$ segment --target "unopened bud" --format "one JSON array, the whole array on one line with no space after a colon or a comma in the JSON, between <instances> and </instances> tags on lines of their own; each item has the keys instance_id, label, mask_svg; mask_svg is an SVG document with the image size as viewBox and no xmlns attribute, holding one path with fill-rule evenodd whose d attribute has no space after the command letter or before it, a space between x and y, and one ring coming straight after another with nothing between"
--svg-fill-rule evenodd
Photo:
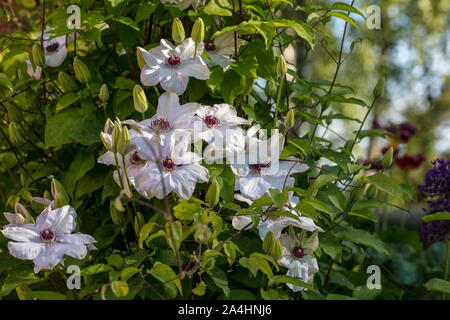
<instances>
[{"instance_id":1,"label":"unopened bud","mask_svg":"<svg viewBox=\"0 0 450 320\"><path fill-rule=\"evenodd\" d=\"M273 97L276 95L277 91L276 84L274 83L276 82L271 79L270 79L266 81L265 92L266 97Z\"/></svg>"},{"instance_id":2,"label":"unopened bud","mask_svg":"<svg viewBox=\"0 0 450 320\"><path fill-rule=\"evenodd\" d=\"M141 86L137 85L135 85L133 89L133 96L134 106L137 112L143 113L146 112L148 108L148 104L146 96L144 91Z\"/></svg>"},{"instance_id":3,"label":"unopened bud","mask_svg":"<svg viewBox=\"0 0 450 320\"><path fill-rule=\"evenodd\" d=\"M88 68L82 61L77 58L79 57L75 57L73 62L73 66L75 74L76 79L85 84L89 83L91 76L90 72Z\"/></svg>"},{"instance_id":4,"label":"unopened bud","mask_svg":"<svg viewBox=\"0 0 450 320\"><path fill-rule=\"evenodd\" d=\"M35 65L40 66L42 67L45 63L45 59L43 49L42 51L42 47L37 44L34 44L32 48L32 57L35 64Z\"/></svg>"},{"instance_id":5,"label":"unopened bud","mask_svg":"<svg viewBox=\"0 0 450 320\"><path fill-rule=\"evenodd\" d=\"M295 114L293 109L290 109L287 114L284 120L284 125L286 129L289 129L293 127L295 123Z\"/></svg>"},{"instance_id":6,"label":"unopened bud","mask_svg":"<svg viewBox=\"0 0 450 320\"><path fill-rule=\"evenodd\" d=\"M383 77L381 77L378 81L373 91L373 94L375 98L379 98L379 97L383 96L384 92L385 84L385 78Z\"/></svg>"},{"instance_id":7,"label":"unopened bud","mask_svg":"<svg viewBox=\"0 0 450 320\"><path fill-rule=\"evenodd\" d=\"M146 63L142 55L141 50L146 50L144 49L143 49L139 47L138 47L136 51L136 55L139 68L142 69L146 64Z\"/></svg>"},{"instance_id":8,"label":"unopened bud","mask_svg":"<svg viewBox=\"0 0 450 320\"><path fill-rule=\"evenodd\" d=\"M384 155L382 159L382 162L383 168L389 168L391 166L393 159L393 149L391 146Z\"/></svg>"},{"instance_id":9,"label":"unopened bud","mask_svg":"<svg viewBox=\"0 0 450 320\"><path fill-rule=\"evenodd\" d=\"M103 84L100 89L99 95L99 99L103 102L107 102L109 98L109 92L107 84Z\"/></svg>"},{"instance_id":10,"label":"unopened bud","mask_svg":"<svg viewBox=\"0 0 450 320\"><path fill-rule=\"evenodd\" d=\"M118 141L117 148L117 152L123 155L127 154L129 152L130 146L130 139L129 132L127 127L123 127L121 131L120 140Z\"/></svg>"},{"instance_id":11,"label":"unopened bud","mask_svg":"<svg viewBox=\"0 0 450 320\"><path fill-rule=\"evenodd\" d=\"M65 93L69 92L73 92L78 90L78 87L72 77L65 72L62 71L58 73L58 79L62 89Z\"/></svg>"},{"instance_id":12,"label":"unopened bud","mask_svg":"<svg viewBox=\"0 0 450 320\"><path fill-rule=\"evenodd\" d=\"M185 31L183 25L179 19L177 18L176 17L173 21L172 28L172 39L177 43L181 43L185 38Z\"/></svg>"},{"instance_id":13,"label":"unopened bud","mask_svg":"<svg viewBox=\"0 0 450 320\"><path fill-rule=\"evenodd\" d=\"M205 35L205 27L202 18L198 18L195 22L192 29L191 36L191 37L195 43L199 44L199 43L203 42Z\"/></svg>"},{"instance_id":14,"label":"unopened bud","mask_svg":"<svg viewBox=\"0 0 450 320\"><path fill-rule=\"evenodd\" d=\"M9 123L8 130L9 136L11 141L13 144L17 144L21 142L22 138L18 127L16 123L12 121Z\"/></svg>"},{"instance_id":15,"label":"unopened bud","mask_svg":"<svg viewBox=\"0 0 450 320\"><path fill-rule=\"evenodd\" d=\"M53 179L51 183L51 192L54 199L54 207L55 209L69 204L69 198L64 188L60 182L54 179Z\"/></svg>"},{"instance_id":16,"label":"unopened bud","mask_svg":"<svg viewBox=\"0 0 450 320\"><path fill-rule=\"evenodd\" d=\"M278 60L277 69L277 73L279 77L284 77L286 75L287 71L287 66L285 58L284 59L283 55L280 55L279 59Z\"/></svg>"}]
</instances>

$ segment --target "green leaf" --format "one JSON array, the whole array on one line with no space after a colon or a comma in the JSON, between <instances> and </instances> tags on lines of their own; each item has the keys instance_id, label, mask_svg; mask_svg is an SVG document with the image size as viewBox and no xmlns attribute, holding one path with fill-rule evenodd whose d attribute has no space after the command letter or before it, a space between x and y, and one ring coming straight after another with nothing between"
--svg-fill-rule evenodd
<instances>
[{"instance_id":1,"label":"green leaf","mask_svg":"<svg viewBox=\"0 0 450 320\"><path fill-rule=\"evenodd\" d=\"M307 289L313 292L318 293L318 292L313 286L302 281L299 278L286 275L276 275L269 279L268 286L281 283L287 283L302 287Z\"/></svg>"},{"instance_id":2,"label":"green leaf","mask_svg":"<svg viewBox=\"0 0 450 320\"><path fill-rule=\"evenodd\" d=\"M1 296L6 296L14 289L18 286L23 285L31 284L42 280L35 275L32 270L21 270L17 271L13 270L9 272L4 281L1 290Z\"/></svg>"},{"instance_id":3,"label":"green leaf","mask_svg":"<svg viewBox=\"0 0 450 320\"><path fill-rule=\"evenodd\" d=\"M139 236L138 244L141 249L143 249L143 242L147 239L149 235L153 230L155 226L155 224L154 222L151 222L147 223L140 229Z\"/></svg>"},{"instance_id":4,"label":"green leaf","mask_svg":"<svg viewBox=\"0 0 450 320\"><path fill-rule=\"evenodd\" d=\"M68 93L66 94L60 98L56 106L56 112L58 112L66 108L76 102L80 99L80 96L78 94L74 93Z\"/></svg>"},{"instance_id":5,"label":"green leaf","mask_svg":"<svg viewBox=\"0 0 450 320\"><path fill-rule=\"evenodd\" d=\"M347 214L350 216L354 216L358 217L375 222L379 219L369 212L362 212L352 211Z\"/></svg>"},{"instance_id":6,"label":"green leaf","mask_svg":"<svg viewBox=\"0 0 450 320\"><path fill-rule=\"evenodd\" d=\"M244 87L243 78L236 73L232 68L224 74L224 78L220 86L222 95L225 103L232 105L234 100Z\"/></svg>"},{"instance_id":7,"label":"green leaf","mask_svg":"<svg viewBox=\"0 0 450 320\"><path fill-rule=\"evenodd\" d=\"M450 282L441 279L435 278L434 278L430 280L424 285L427 290L432 291L436 291L446 293L450 293Z\"/></svg>"},{"instance_id":8,"label":"green leaf","mask_svg":"<svg viewBox=\"0 0 450 320\"><path fill-rule=\"evenodd\" d=\"M110 266L105 264L96 264L89 266L81 270L81 275L92 275L107 272L114 270L113 267Z\"/></svg>"},{"instance_id":9,"label":"green leaf","mask_svg":"<svg viewBox=\"0 0 450 320\"><path fill-rule=\"evenodd\" d=\"M404 195L403 190L399 187L398 183L391 178L381 173L380 173L367 177L363 178L366 179L373 185L378 189L385 192L394 197L400 200L404 203Z\"/></svg>"},{"instance_id":10,"label":"green leaf","mask_svg":"<svg viewBox=\"0 0 450 320\"><path fill-rule=\"evenodd\" d=\"M95 238L97 242L96 242L95 246L100 249L109 245L119 233L121 228L118 226L111 224L107 224L102 226L101 226L95 230L94 234L94 238Z\"/></svg>"},{"instance_id":11,"label":"green leaf","mask_svg":"<svg viewBox=\"0 0 450 320\"><path fill-rule=\"evenodd\" d=\"M369 130L361 130L359 134L358 139L362 139L365 137L372 137L376 136L380 137L384 137L392 134L383 129L371 129ZM355 134L359 133L357 131L353 131L354 135Z\"/></svg>"},{"instance_id":12,"label":"green leaf","mask_svg":"<svg viewBox=\"0 0 450 320\"><path fill-rule=\"evenodd\" d=\"M248 56L245 58L237 61L230 65L239 75L254 79L258 78L257 72L258 62L256 57L254 56Z\"/></svg>"},{"instance_id":13,"label":"green leaf","mask_svg":"<svg viewBox=\"0 0 450 320\"><path fill-rule=\"evenodd\" d=\"M274 24L275 27L286 27L291 28L295 31L298 36L307 41L310 46L314 51L315 42L315 38L314 31L309 25L305 23L300 20L289 20L283 19L281 20L274 20L270 21Z\"/></svg>"},{"instance_id":14,"label":"green leaf","mask_svg":"<svg viewBox=\"0 0 450 320\"><path fill-rule=\"evenodd\" d=\"M330 16L334 16L343 20L349 23L355 27L356 27L359 32L361 30L354 20L347 15L340 12L330 12L329 14Z\"/></svg>"},{"instance_id":15,"label":"green leaf","mask_svg":"<svg viewBox=\"0 0 450 320\"><path fill-rule=\"evenodd\" d=\"M216 285L220 288L221 288L227 298L230 294L230 290L228 286L228 280L224 271L218 268L214 268L211 270L207 271L208 275L210 276L214 283Z\"/></svg>"},{"instance_id":16,"label":"green leaf","mask_svg":"<svg viewBox=\"0 0 450 320\"><path fill-rule=\"evenodd\" d=\"M356 13L365 19L366 19L363 13L354 7L342 2L335 2L330 8L329 6L329 10L339 10Z\"/></svg>"},{"instance_id":17,"label":"green leaf","mask_svg":"<svg viewBox=\"0 0 450 320\"><path fill-rule=\"evenodd\" d=\"M197 215L201 215L202 211L201 205L198 203L191 200L189 200L179 199L179 203L175 206L173 208L175 217L178 219L182 220L186 220L190 221L194 219Z\"/></svg>"},{"instance_id":18,"label":"green leaf","mask_svg":"<svg viewBox=\"0 0 450 320\"><path fill-rule=\"evenodd\" d=\"M141 31L140 30L138 26L135 21L128 17L117 17L119 18L115 18L114 20L135 30L137 31Z\"/></svg>"},{"instance_id":19,"label":"green leaf","mask_svg":"<svg viewBox=\"0 0 450 320\"><path fill-rule=\"evenodd\" d=\"M306 198L301 200L308 204L309 204L314 208L319 211L326 213L331 217L333 217L333 213L326 203L316 198Z\"/></svg>"},{"instance_id":20,"label":"green leaf","mask_svg":"<svg viewBox=\"0 0 450 320\"><path fill-rule=\"evenodd\" d=\"M204 8L204 13L208 15L215 16L232 16L232 10L230 9L230 5L228 1L226 0L212 0L208 2L208 3Z\"/></svg>"},{"instance_id":21,"label":"green leaf","mask_svg":"<svg viewBox=\"0 0 450 320\"><path fill-rule=\"evenodd\" d=\"M309 186L308 191L310 196L314 197L317 193L320 188L328 184L333 181L335 181L339 179L339 177L334 174L329 173L331 174L325 174L321 175L315 179L313 183Z\"/></svg>"},{"instance_id":22,"label":"green leaf","mask_svg":"<svg viewBox=\"0 0 450 320\"><path fill-rule=\"evenodd\" d=\"M354 298L349 296L338 294L331 294L333 293L326 295L326 300L357 300Z\"/></svg>"},{"instance_id":23,"label":"green leaf","mask_svg":"<svg viewBox=\"0 0 450 320\"><path fill-rule=\"evenodd\" d=\"M217 181L217 179L213 179L207 191L205 198L205 200L211 208L213 208L217 205L219 201L220 193L221 189L219 184Z\"/></svg>"},{"instance_id":24,"label":"green leaf","mask_svg":"<svg viewBox=\"0 0 450 320\"><path fill-rule=\"evenodd\" d=\"M373 235L368 232L364 230L359 229L355 229L351 227L344 230L337 233L336 236L365 246L370 247L374 249L387 255L389 255L389 252L386 247L384 243Z\"/></svg>"},{"instance_id":25,"label":"green leaf","mask_svg":"<svg viewBox=\"0 0 450 320\"><path fill-rule=\"evenodd\" d=\"M41 300L67 300L67 297L61 293L49 291L31 291L29 292L30 296L34 299Z\"/></svg>"},{"instance_id":26,"label":"green leaf","mask_svg":"<svg viewBox=\"0 0 450 320\"><path fill-rule=\"evenodd\" d=\"M283 190L285 191L283 192L277 189L271 188L269 191L271 198L272 199L274 204L279 208L283 208L289 197L288 194L287 190Z\"/></svg>"},{"instance_id":27,"label":"green leaf","mask_svg":"<svg viewBox=\"0 0 450 320\"><path fill-rule=\"evenodd\" d=\"M111 288L114 294L118 297L123 297L129 294L129 288L127 282L118 280L117 281L113 281L111 284Z\"/></svg>"},{"instance_id":28,"label":"green leaf","mask_svg":"<svg viewBox=\"0 0 450 320\"><path fill-rule=\"evenodd\" d=\"M439 212L437 213L424 215L422 218L423 221L428 222L439 220L450 220L450 212Z\"/></svg>"},{"instance_id":29,"label":"green leaf","mask_svg":"<svg viewBox=\"0 0 450 320\"><path fill-rule=\"evenodd\" d=\"M321 249L328 255L333 259L339 262L341 261L342 251L342 247L339 242L337 238L333 235L325 233L319 233L319 240L320 238L319 244Z\"/></svg>"},{"instance_id":30,"label":"green leaf","mask_svg":"<svg viewBox=\"0 0 450 320\"><path fill-rule=\"evenodd\" d=\"M78 125L77 122L81 120L81 109L70 109L62 112L57 113L56 115L49 119L45 127L45 143L46 147L56 147L65 144L67 144L73 141L72 134L76 129Z\"/></svg>"},{"instance_id":31,"label":"green leaf","mask_svg":"<svg viewBox=\"0 0 450 320\"><path fill-rule=\"evenodd\" d=\"M180 280L175 273L172 268L158 261L153 265L153 266L149 273L154 277L160 281L165 282L164 286L170 290L176 297L176 288L182 296L182 289Z\"/></svg>"}]
</instances>

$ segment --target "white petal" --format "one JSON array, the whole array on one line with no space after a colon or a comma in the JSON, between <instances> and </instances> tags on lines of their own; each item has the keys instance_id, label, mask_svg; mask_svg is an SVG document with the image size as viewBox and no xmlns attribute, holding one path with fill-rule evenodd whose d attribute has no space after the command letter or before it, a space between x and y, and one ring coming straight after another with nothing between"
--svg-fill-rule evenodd
<instances>
[{"instance_id":1,"label":"white petal","mask_svg":"<svg viewBox=\"0 0 450 320\"><path fill-rule=\"evenodd\" d=\"M240 230L244 229L247 230L252 228L252 221L250 217L248 216L243 215L239 215L232 218L232 225L235 229Z\"/></svg>"},{"instance_id":2,"label":"white petal","mask_svg":"<svg viewBox=\"0 0 450 320\"><path fill-rule=\"evenodd\" d=\"M94 238L90 235L77 232L79 233L69 234L68 234L58 237L57 241L62 243L79 244L79 245L84 244L88 244L96 242Z\"/></svg>"},{"instance_id":3,"label":"white petal","mask_svg":"<svg viewBox=\"0 0 450 320\"><path fill-rule=\"evenodd\" d=\"M172 70L172 71L161 77L161 86L164 90L173 92L179 95L183 94L185 92L188 82L189 77L184 75L180 73L178 73ZM163 72L164 68L160 70Z\"/></svg>"},{"instance_id":4,"label":"white petal","mask_svg":"<svg viewBox=\"0 0 450 320\"><path fill-rule=\"evenodd\" d=\"M182 60L181 65L177 68L177 72L182 74L185 76L193 77L198 79L200 80L204 80L209 79L210 73L210 72L206 64L203 60L203 59L199 57L195 57L187 60Z\"/></svg>"},{"instance_id":5,"label":"white petal","mask_svg":"<svg viewBox=\"0 0 450 320\"><path fill-rule=\"evenodd\" d=\"M145 65L141 70L140 79L143 85L148 86L154 86L158 83L159 83L161 79L160 74L160 69L153 68L148 66L149 65Z\"/></svg>"},{"instance_id":6,"label":"white petal","mask_svg":"<svg viewBox=\"0 0 450 320\"><path fill-rule=\"evenodd\" d=\"M48 214L47 220L50 224L49 229L56 233L56 236L59 236L70 233L74 230L76 225L75 220L76 214L75 210L71 207L67 205L56 209L52 211Z\"/></svg>"},{"instance_id":7,"label":"white petal","mask_svg":"<svg viewBox=\"0 0 450 320\"><path fill-rule=\"evenodd\" d=\"M34 259L44 251L46 246L44 243L22 242L8 242L8 249L11 255L16 258L24 260L32 260Z\"/></svg>"},{"instance_id":8,"label":"white petal","mask_svg":"<svg viewBox=\"0 0 450 320\"><path fill-rule=\"evenodd\" d=\"M25 226L16 226L14 227L6 227L5 229L1 230L2 233L5 237L15 241L31 243L29 242L41 243L39 231L33 228L34 229L28 228L23 227Z\"/></svg>"}]
</instances>

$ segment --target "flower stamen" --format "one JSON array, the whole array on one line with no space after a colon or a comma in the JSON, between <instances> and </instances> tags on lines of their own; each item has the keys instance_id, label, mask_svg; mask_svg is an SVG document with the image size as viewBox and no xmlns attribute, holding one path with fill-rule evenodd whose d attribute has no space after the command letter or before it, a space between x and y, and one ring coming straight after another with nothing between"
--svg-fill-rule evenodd
<instances>
[{"instance_id":1,"label":"flower stamen","mask_svg":"<svg viewBox=\"0 0 450 320\"><path fill-rule=\"evenodd\" d=\"M150 126L150 128L158 132L161 132L166 131L170 129L170 125L169 121L163 118L153 120Z\"/></svg>"},{"instance_id":2,"label":"flower stamen","mask_svg":"<svg viewBox=\"0 0 450 320\"><path fill-rule=\"evenodd\" d=\"M172 56L168 58L167 58L165 62L170 68L176 68L180 65L181 61L179 57L177 56Z\"/></svg>"},{"instance_id":3,"label":"flower stamen","mask_svg":"<svg viewBox=\"0 0 450 320\"><path fill-rule=\"evenodd\" d=\"M52 53L58 50L59 46L59 43L55 42L56 43L53 43L47 46L46 49L47 52Z\"/></svg>"},{"instance_id":4,"label":"flower stamen","mask_svg":"<svg viewBox=\"0 0 450 320\"><path fill-rule=\"evenodd\" d=\"M292 252L293 256L299 259L303 258L305 255L305 254L302 248L298 247L295 247Z\"/></svg>"},{"instance_id":5,"label":"flower stamen","mask_svg":"<svg viewBox=\"0 0 450 320\"><path fill-rule=\"evenodd\" d=\"M166 170L171 171L173 171L177 166L177 164L171 159L167 157L162 161L162 165Z\"/></svg>"},{"instance_id":6,"label":"flower stamen","mask_svg":"<svg viewBox=\"0 0 450 320\"><path fill-rule=\"evenodd\" d=\"M251 173L256 174L261 174L262 169L269 168L270 166L270 164L251 164L249 165L250 171Z\"/></svg>"},{"instance_id":7,"label":"flower stamen","mask_svg":"<svg viewBox=\"0 0 450 320\"><path fill-rule=\"evenodd\" d=\"M216 127L220 124L220 120L217 118L213 116L209 116L209 115L204 118L204 122L208 128L212 128Z\"/></svg>"},{"instance_id":8,"label":"flower stamen","mask_svg":"<svg viewBox=\"0 0 450 320\"><path fill-rule=\"evenodd\" d=\"M206 43L204 47L206 51L215 51L216 49L216 48L215 44L211 43Z\"/></svg>"},{"instance_id":9,"label":"flower stamen","mask_svg":"<svg viewBox=\"0 0 450 320\"><path fill-rule=\"evenodd\" d=\"M55 235L53 231L49 229L45 229L40 232L40 239L44 242L50 243L54 241L55 239Z\"/></svg>"}]
</instances>

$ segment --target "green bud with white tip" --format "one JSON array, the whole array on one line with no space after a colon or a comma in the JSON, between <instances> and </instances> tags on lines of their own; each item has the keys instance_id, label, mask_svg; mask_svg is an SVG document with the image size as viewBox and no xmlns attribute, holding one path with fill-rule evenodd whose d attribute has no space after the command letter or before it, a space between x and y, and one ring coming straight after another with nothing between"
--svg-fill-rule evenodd
<instances>
[{"instance_id":1,"label":"green bud with white tip","mask_svg":"<svg viewBox=\"0 0 450 320\"><path fill-rule=\"evenodd\" d=\"M133 99L135 110L141 113L142 113L146 112L148 108L148 102L144 91L141 86L137 85L135 85L133 89Z\"/></svg>"},{"instance_id":2,"label":"green bud with white tip","mask_svg":"<svg viewBox=\"0 0 450 320\"><path fill-rule=\"evenodd\" d=\"M34 44L32 48L32 57L35 65L43 67L45 63L45 58L44 53L42 49L42 47L37 44Z\"/></svg>"},{"instance_id":3,"label":"green bud with white tip","mask_svg":"<svg viewBox=\"0 0 450 320\"><path fill-rule=\"evenodd\" d=\"M82 61L77 58L79 57L75 57L73 62L73 66L75 74L76 79L81 82L87 84L88 84L91 78L91 75L89 70L87 66Z\"/></svg>"},{"instance_id":4,"label":"green bud with white tip","mask_svg":"<svg viewBox=\"0 0 450 320\"><path fill-rule=\"evenodd\" d=\"M179 18L175 18L173 21L172 28L172 39L177 43L181 43L185 38L185 31L182 23Z\"/></svg>"},{"instance_id":5,"label":"green bud with white tip","mask_svg":"<svg viewBox=\"0 0 450 320\"><path fill-rule=\"evenodd\" d=\"M205 27L202 18L198 18L195 22L192 29L191 36L191 37L196 44L202 43L204 39L205 35Z\"/></svg>"}]
</instances>

